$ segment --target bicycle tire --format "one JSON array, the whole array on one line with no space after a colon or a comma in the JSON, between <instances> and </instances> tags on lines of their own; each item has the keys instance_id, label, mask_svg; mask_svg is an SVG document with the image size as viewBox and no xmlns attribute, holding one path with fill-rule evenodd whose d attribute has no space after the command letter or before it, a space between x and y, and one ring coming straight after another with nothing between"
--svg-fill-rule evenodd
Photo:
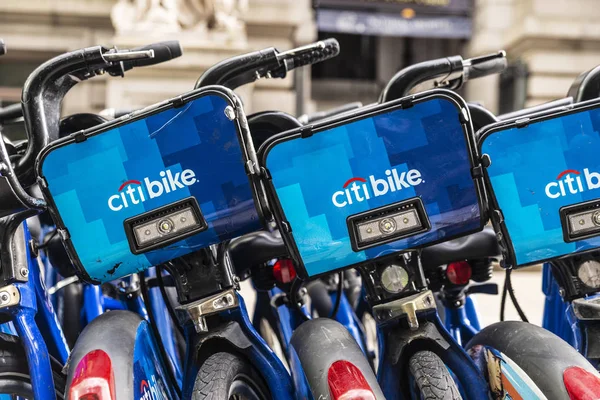
<instances>
[{"instance_id":1,"label":"bicycle tire","mask_svg":"<svg viewBox=\"0 0 600 400\"><path fill-rule=\"evenodd\" d=\"M501 352L520 368L545 396L549 399L557 399L570 398L564 383L563 373L566 368L576 366L595 374L595 369L583 355L565 341L549 331L533 324L519 321L506 321L493 324L483 329L470 340L464 348L471 352L476 346L485 346Z\"/></svg>"},{"instance_id":2,"label":"bicycle tire","mask_svg":"<svg viewBox=\"0 0 600 400\"><path fill-rule=\"evenodd\" d=\"M265 400L270 399L269 391L265 385L262 378L252 365L245 359L235 354L224 352L218 352L207 358L202 364L195 380L192 396L192 400L222 400L226 399L233 400Z\"/></svg>"},{"instance_id":3,"label":"bicycle tire","mask_svg":"<svg viewBox=\"0 0 600 400\"><path fill-rule=\"evenodd\" d=\"M7 394L20 396L27 399L34 399L33 394L26 355L19 338L8 334L0 333L0 394ZM61 367L57 361L52 360L53 377L57 399L65 399L66 376L61 372Z\"/></svg>"},{"instance_id":4,"label":"bicycle tire","mask_svg":"<svg viewBox=\"0 0 600 400\"><path fill-rule=\"evenodd\" d=\"M413 379L410 381L414 382L415 389L423 400L461 400L462 398L455 382L442 360L434 353L430 351L418 351L409 359L409 368Z\"/></svg>"}]
</instances>

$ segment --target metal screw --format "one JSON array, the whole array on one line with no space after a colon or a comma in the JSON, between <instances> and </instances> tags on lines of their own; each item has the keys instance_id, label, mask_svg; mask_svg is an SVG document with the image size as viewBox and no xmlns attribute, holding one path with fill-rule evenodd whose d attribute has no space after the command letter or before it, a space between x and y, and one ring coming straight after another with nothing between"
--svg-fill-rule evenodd
<instances>
[{"instance_id":1,"label":"metal screw","mask_svg":"<svg viewBox=\"0 0 600 400\"><path fill-rule=\"evenodd\" d=\"M21 276L26 277L28 276L29 272L27 268L23 267L20 270L20 272Z\"/></svg>"},{"instance_id":2,"label":"metal screw","mask_svg":"<svg viewBox=\"0 0 600 400\"><path fill-rule=\"evenodd\" d=\"M33 257L37 257L38 255L38 247L36 242L32 239L31 238L29 242L30 252L31 252Z\"/></svg>"},{"instance_id":3,"label":"metal screw","mask_svg":"<svg viewBox=\"0 0 600 400\"><path fill-rule=\"evenodd\" d=\"M8 294L4 293L3 292L1 296L0 294L0 300L4 303L8 301L9 299L9 298Z\"/></svg>"},{"instance_id":4,"label":"metal screw","mask_svg":"<svg viewBox=\"0 0 600 400\"><path fill-rule=\"evenodd\" d=\"M565 290L562 288L560 288L559 291L559 295L562 297L566 296L565 295Z\"/></svg>"},{"instance_id":5,"label":"metal screw","mask_svg":"<svg viewBox=\"0 0 600 400\"><path fill-rule=\"evenodd\" d=\"M230 120L234 120L235 118L235 113L234 109L230 106L227 106L224 111L226 117Z\"/></svg>"},{"instance_id":6,"label":"metal screw","mask_svg":"<svg viewBox=\"0 0 600 400\"><path fill-rule=\"evenodd\" d=\"M592 216L592 218L593 222L597 225L600 225L600 211L596 211Z\"/></svg>"}]
</instances>

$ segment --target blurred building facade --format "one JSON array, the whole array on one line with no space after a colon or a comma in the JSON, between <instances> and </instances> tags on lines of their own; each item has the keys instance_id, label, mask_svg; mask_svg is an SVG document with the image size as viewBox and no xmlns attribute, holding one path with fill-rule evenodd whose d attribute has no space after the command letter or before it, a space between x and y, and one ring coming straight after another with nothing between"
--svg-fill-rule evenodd
<instances>
[{"instance_id":1,"label":"blurred building facade","mask_svg":"<svg viewBox=\"0 0 600 400\"><path fill-rule=\"evenodd\" d=\"M600 64L600 27L597 23L600 13L598 0L477 0L474 17L473 37L469 44L468 55L474 55L502 49L506 50L509 57L511 67L501 76L490 77L469 83L467 96L470 100L483 102L487 107L496 112L506 112L559 98L565 97L570 86L579 74Z\"/></svg>"},{"instance_id":2,"label":"blurred building facade","mask_svg":"<svg viewBox=\"0 0 600 400\"><path fill-rule=\"evenodd\" d=\"M221 60L242 53L271 46L284 50L315 40L316 32L310 0L26 0L1 0L0 5L0 36L6 41L8 53L0 59L0 103L5 105L19 100L22 86L29 73L44 61L65 51L101 44L110 47L129 48L160 41L179 39L184 47L184 57L149 68L141 68L129 71L124 79L97 77L75 87L67 96L63 105L63 114L78 112L97 112L105 108L131 108L144 106L193 89L194 83L207 68ZM296 96L294 75L282 80L262 80L241 90L247 110L279 109L296 113ZM175 12L176 22L169 16Z\"/></svg>"},{"instance_id":3,"label":"blurred building facade","mask_svg":"<svg viewBox=\"0 0 600 400\"><path fill-rule=\"evenodd\" d=\"M129 109L146 105L191 89L202 72L218 61L236 54L271 46L284 50L321 38L336 37L341 42L342 54L338 59L292 74L284 80L262 80L240 90L248 112L276 109L296 114L327 108L358 100L364 103L375 101L387 81L401 68L419 61L457 54L474 56L506 49L512 66L506 74L470 82L464 92L468 100L479 101L494 112L507 111L564 96L573 79L580 73L600 63L600 29L596 22L600 14L596 0L28 0L1 0L0 5L0 36L7 42L8 54L0 58L0 106L19 101L22 85L28 74L43 61L64 51L100 44L127 48L163 40L180 39L184 48L184 57L161 65L129 72L124 79L99 77L78 86L68 95L63 106L63 113L98 111L108 107ZM146 12L154 6L155 16L144 20L134 13Z\"/></svg>"}]
</instances>

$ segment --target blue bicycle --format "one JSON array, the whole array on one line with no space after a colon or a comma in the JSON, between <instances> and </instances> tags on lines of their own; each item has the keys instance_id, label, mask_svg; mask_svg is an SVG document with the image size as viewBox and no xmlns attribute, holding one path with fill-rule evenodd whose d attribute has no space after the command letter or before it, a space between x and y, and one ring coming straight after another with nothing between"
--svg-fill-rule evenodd
<instances>
[{"instance_id":1,"label":"blue bicycle","mask_svg":"<svg viewBox=\"0 0 600 400\"><path fill-rule=\"evenodd\" d=\"M68 53L46 62L32 73L25 85L22 104L4 109L0 112L2 122L20 117L24 112L26 126L30 139L27 143L11 144L2 137L0 144L2 215L1 227L2 253L2 274L0 310L2 317L2 338L3 354L6 360L0 391L28 398L45 399L64 398L65 377L61 372L69 354L69 349L45 285L46 279L45 257L42 246L38 246L37 237L32 238L26 220L45 210L45 202L28 194L23 188L34 184L33 165L38 152L49 140L57 137L59 126L59 105L65 93L77 83L105 71L112 75L122 76L125 70L133 68L135 60L148 59L152 61L138 65L150 65L170 58L158 57L154 59L154 47L122 52L99 47ZM45 110L47 119L43 122L28 117ZM39 128L52 134L46 135L33 135Z\"/></svg>"}]
</instances>

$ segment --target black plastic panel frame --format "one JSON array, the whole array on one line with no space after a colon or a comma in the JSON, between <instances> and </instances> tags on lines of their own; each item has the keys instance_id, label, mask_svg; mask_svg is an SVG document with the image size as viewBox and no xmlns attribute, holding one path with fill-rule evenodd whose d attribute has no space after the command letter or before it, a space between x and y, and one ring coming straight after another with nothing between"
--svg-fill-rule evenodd
<instances>
[{"instance_id":1,"label":"black plastic panel frame","mask_svg":"<svg viewBox=\"0 0 600 400\"><path fill-rule=\"evenodd\" d=\"M170 108L177 108L188 102L207 95L215 95L225 99L234 110L236 117L234 121L246 165L246 170L251 186L258 215L263 225L267 223L262 212L266 208L260 187L257 152L255 150L241 100L231 90L221 86L207 86L172 98L99 125L86 130L79 131L51 143L42 150L36 160L35 170L38 182L44 198L48 204L48 210L60 233L68 255L72 262L76 273L83 281L94 284L100 283L89 276L83 267L75 250L69 232L56 208L42 171L42 161L53 149L75 142L83 141L92 136L97 135L125 124L142 119Z\"/></svg>"},{"instance_id":2,"label":"black plastic panel frame","mask_svg":"<svg viewBox=\"0 0 600 400\"><path fill-rule=\"evenodd\" d=\"M459 236L446 238L426 244L428 246L447 241L481 231L489 219L487 200L484 195L485 191L483 176L474 172L480 165L480 158L472 123L469 117L467 103L457 94L447 89L433 89L385 103L369 105L338 116L331 117L297 129L283 132L268 139L258 150L258 156L261 167L260 181L262 186L257 190L266 192L265 196L269 202L270 210L281 233L284 242L289 251L300 278L313 278L328 275L336 271L359 267L373 261L362 262L346 266L337 270L309 276L305 268L293 237L293 233L283 211L274 189L270 173L265 167L267 153L278 143L303 137L308 131L311 135L318 134L322 131L396 109L408 108L417 103L437 98L444 98L454 103L457 109L457 117L462 125L466 144L472 167L472 177L476 188L480 213L480 226L476 229ZM404 250L408 253L417 249L413 248Z\"/></svg>"},{"instance_id":3,"label":"black plastic panel frame","mask_svg":"<svg viewBox=\"0 0 600 400\"><path fill-rule=\"evenodd\" d=\"M507 129L514 128L522 128L532 123L539 122L561 116L597 108L600 108L600 98L572 105L559 106L555 108L534 113L530 115L522 116L507 120L505 120L485 126L476 133L477 151L480 158L480 163L483 167L483 178L482 182L486 196L486 204L488 208L488 214L493 227L496 232L503 254L503 259L500 265L505 268L522 268L556 260L564 260L575 256L598 251L598 249L591 249L576 253L569 254L558 257L546 258L523 264L517 264L513 245L505 223L503 213L498 203L492 187L487 169L491 165L491 161L488 155L482 152L482 146L485 139L496 132Z\"/></svg>"},{"instance_id":4,"label":"black plastic panel frame","mask_svg":"<svg viewBox=\"0 0 600 400\"><path fill-rule=\"evenodd\" d=\"M431 225L422 201L420 197L413 198L370 210L349 216L346 221L350 237L352 249L355 251L360 251L372 247L377 246L425 232L431 229ZM360 220L366 220L370 217L376 218L378 214L390 214L396 211L401 213L402 209L407 210L413 209L417 212L421 225L413 229L403 231L396 234L385 235L382 240L374 240L361 246L359 243L357 228L357 222Z\"/></svg>"}]
</instances>

